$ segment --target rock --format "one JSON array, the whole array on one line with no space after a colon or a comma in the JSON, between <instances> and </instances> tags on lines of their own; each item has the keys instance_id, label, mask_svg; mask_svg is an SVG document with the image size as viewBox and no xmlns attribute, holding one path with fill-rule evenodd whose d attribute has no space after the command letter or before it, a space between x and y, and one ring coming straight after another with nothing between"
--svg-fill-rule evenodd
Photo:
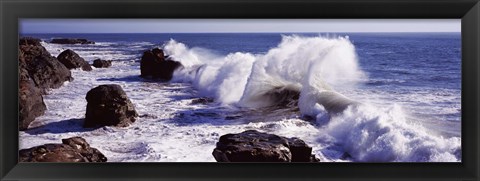
<instances>
[{"instance_id":1,"label":"rock","mask_svg":"<svg viewBox=\"0 0 480 181\"><path fill-rule=\"evenodd\" d=\"M210 103L214 101L214 99L210 98L195 98L197 99L193 99L190 104L194 105L197 104L206 104Z\"/></svg>"},{"instance_id":2,"label":"rock","mask_svg":"<svg viewBox=\"0 0 480 181\"><path fill-rule=\"evenodd\" d=\"M228 134L221 136L217 146L212 153L217 162L319 162L319 160L315 158L315 156L311 154L312 150L305 142L297 138L288 138L279 136L272 134L262 133L255 130L249 130L238 134Z\"/></svg>"},{"instance_id":3,"label":"rock","mask_svg":"<svg viewBox=\"0 0 480 181\"><path fill-rule=\"evenodd\" d=\"M92 148L83 138L79 137L73 137L66 139L62 139L62 144L47 144L30 148L28 149L23 149L19 151L19 161L22 162L106 162L107 158L98 150L96 148Z\"/></svg>"},{"instance_id":4,"label":"rock","mask_svg":"<svg viewBox=\"0 0 480 181\"><path fill-rule=\"evenodd\" d=\"M65 81L72 81L73 79L69 70L46 50L43 46L39 45L33 45L19 45L19 62L21 67L23 66L27 71L30 77L34 82L36 86L42 90L42 93L45 93L47 89L60 87Z\"/></svg>"},{"instance_id":5,"label":"rock","mask_svg":"<svg viewBox=\"0 0 480 181\"><path fill-rule=\"evenodd\" d=\"M93 62L93 66L97 68L107 68L111 66L112 65L112 61L111 60L107 60L95 59Z\"/></svg>"},{"instance_id":6,"label":"rock","mask_svg":"<svg viewBox=\"0 0 480 181\"><path fill-rule=\"evenodd\" d=\"M112 84L106 85L101 85L92 89L87 93L86 98L87 102L86 115L84 125L84 127L112 126L126 127L135 121L138 116L137 112L135 110L134 106L125 93L122 88L118 85Z\"/></svg>"},{"instance_id":7,"label":"rock","mask_svg":"<svg viewBox=\"0 0 480 181\"><path fill-rule=\"evenodd\" d=\"M292 159L291 162L319 162L319 160L313 155L312 154L312 147L308 146L303 140L293 137L295 138L287 138L289 144L289 148L292 155Z\"/></svg>"},{"instance_id":8,"label":"rock","mask_svg":"<svg viewBox=\"0 0 480 181\"><path fill-rule=\"evenodd\" d=\"M37 38L29 37L22 37L21 39L20 37L19 44L20 45L26 45L41 46L41 40Z\"/></svg>"},{"instance_id":9,"label":"rock","mask_svg":"<svg viewBox=\"0 0 480 181\"><path fill-rule=\"evenodd\" d=\"M50 43L59 44L95 44L95 42L85 39L69 38L55 38L50 41Z\"/></svg>"},{"instance_id":10,"label":"rock","mask_svg":"<svg viewBox=\"0 0 480 181\"><path fill-rule=\"evenodd\" d=\"M145 78L149 77L162 79L168 81L172 79L173 73L176 69L182 66L180 62L169 59L165 59L164 51L158 48L154 48L154 49L146 51L144 53L141 59L140 66L141 64L141 76Z\"/></svg>"},{"instance_id":11,"label":"rock","mask_svg":"<svg viewBox=\"0 0 480 181\"><path fill-rule=\"evenodd\" d=\"M76 53L73 51L69 49L68 49L64 51L57 56L57 59L69 69L83 68L82 69L82 70L87 71L91 71L92 69L89 63L87 62Z\"/></svg>"},{"instance_id":12,"label":"rock","mask_svg":"<svg viewBox=\"0 0 480 181\"><path fill-rule=\"evenodd\" d=\"M25 63L21 63L19 73L19 91L18 95L19 107L19 130L24 130L28 129L29 124L34 121L36 117L43 115L46 109L46 106L43 100L42 91L36 87L34 81L30 77L25 67Z\"/></svg>"}]
</instances>

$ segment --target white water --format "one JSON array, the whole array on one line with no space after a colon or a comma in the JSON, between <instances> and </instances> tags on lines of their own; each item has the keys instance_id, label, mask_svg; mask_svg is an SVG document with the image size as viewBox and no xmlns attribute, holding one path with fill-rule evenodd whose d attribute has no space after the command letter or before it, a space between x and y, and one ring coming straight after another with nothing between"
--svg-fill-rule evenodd
<instances>
[{"instance_id":1,"label":"white water","mask_svg":"<svg viewBox=\"0 0 480 181\"><path fill-rule=\"evenodd\" d=\"M352 100L339 93L361 92L354 86L361 80L367 79L358 66L354 45L346 38L337 38L284 36L281 43L264 54L252 54L244 52L237 52L224 56L216 55L207 50L199 48L191 48L174 40L167 42L163 47L166 53L181 61L185 68L176 72L171 84L145 81L139 77L139 64L133 60L137 55L117 55L121 51L112 49L102 45L84 45L88 48L60 45L44 44L53 55L58 55L64 48L71 48L89 61L100 56L106 59L127 59L131 61L114 61L113 66L107 69L95 69L91 72L72 70L74 81L52 91L44 98L48 108L46 115L40 117L31 125L38 128L20 133L20 148L26 148L46 143L58 142L62 138L73 136L81 136L107 156L112 161L214 161L211 153L219 136L229 133L235 133L250 129L255 129L289 137L298 137L306 141L312 147L315 154L323 161L415 161L460 161L461 139L457 137L445 138L419 124L408 120L409 116L402 110L401 106L387 100L375 100L386 106L380 107L373 103L368 103L363 99ZM125 128L105 127L94 130L86 130L81 127L86 105L85 96L87 91L95 86L109 83L120 84L134 104L141 117L132 126ZM270 106L272 102L269 92L281 89L287 89L300 92L299 106L301 114L279 110L258 112L249 109ZM206 105L190 105L191 100L202 96L214 97L217 102ZM317 120L314 124L302 120L302 115L312 116ZM240 115L240 123L226 117ZM352 157L343 158L345 151Z\"/></svg>"}]
</instances>

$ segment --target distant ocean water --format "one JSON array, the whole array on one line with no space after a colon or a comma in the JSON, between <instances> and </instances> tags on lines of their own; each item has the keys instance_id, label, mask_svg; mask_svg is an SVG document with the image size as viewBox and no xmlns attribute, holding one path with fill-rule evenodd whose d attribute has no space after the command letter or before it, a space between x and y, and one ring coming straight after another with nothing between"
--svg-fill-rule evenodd
<instances>
[{"instance_id":1,"label":"distant ocean water","mask_svg":"<svg viewBox=\"0 0 480 181\"><path fill-rule=\"evenodd\" d=\"M66 49L71 49L91 63L96 58L113 60L113 67L105 69L95 69L91 72L72 70L74 80L44 96L48 111L32 124L38 128L20 133L20 147L25 148L71 136L81 136L109 157L109 161L214 161L211 153L220 135L254 129L290 137L298 137L306 141L322 161L406 161L410 162L439 161L461 161L461 33L363 33L295 34L287 33L227 34L23 34L45 40L43 44L52 55L56 56ZM144 115L132 127L122 128L106 127L94 130L81 129L81 120L84 116L86 104L85 96L87 91L98 85L108 83L120 84L135 105L140 115ZM167 54L182 62L186 68L176 72L172 81L168 83L144 80L138 77L140 73L139 61L143 51L155 47L162 47ZM299 107L263 108L274 100L266 95L273 89L290 89L300 92ZM314 101L332 98L336 105L346 101L341 97L362 104L334 114L330 113L327 106L318 105ZM60 45L48 43L50 39L59 37L84 38L95 41L94 45ZM199 97L212 97L217 101L206 105L190 105L191 100ZM314 119L305 119L306 115Z\"/></svg>"}]
</instances>

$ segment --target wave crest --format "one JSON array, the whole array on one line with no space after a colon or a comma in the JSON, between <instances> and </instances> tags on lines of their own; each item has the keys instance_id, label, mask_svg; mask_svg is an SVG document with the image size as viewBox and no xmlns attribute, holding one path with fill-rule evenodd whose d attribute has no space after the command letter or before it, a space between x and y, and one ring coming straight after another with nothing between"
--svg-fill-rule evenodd
<instances>
[{"instance_id":1,"label":"wave crest","mask_svg":"<svg viewBox=\"0 0 480 181\"><path fill-rule=\"evenodd\" d=\"M216 55L204 49L196 48L189 48L181 43L171 40L164 45L165 52L181 62L186 68L176 71L173 81L183 81L192 82L202 96L213 96L218 101L224 104L233 104L240 107L257 108L287 104L292 99L298 99L298 107L303 115L314 117L321 128L326 130L326 134L342 147L343 151L352 156L355 161L461 161L461 141L459 137L445 138L433 134L419 125L411 124L406 121L405 115L399 106L395 105L387 109L380 109L371 105L350 99L334 90L354 86L360 81L366 79L366 74L360 70L354 45L347 37L330 38L321 36L315 37L292 36L282 36L281 43L264 54L253 54L241 52L232 53L225 56Z\"/></svg>"}]
</instances>

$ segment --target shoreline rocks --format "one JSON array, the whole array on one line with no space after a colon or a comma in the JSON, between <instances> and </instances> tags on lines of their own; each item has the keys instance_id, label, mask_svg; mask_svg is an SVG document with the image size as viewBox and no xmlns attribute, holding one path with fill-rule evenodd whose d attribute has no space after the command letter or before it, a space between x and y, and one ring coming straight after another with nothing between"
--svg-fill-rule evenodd
<instances>
[{"instance_id":1,"label":"shoreline rocks","mask_svg":"<svg viewBox=\"0 0 480 181\"><path fill-rule=\"evenodd\" d=\"M175 61L170 59L165 56L163 50L157 48L153 48L155 49L145 51L141 59L140 63L141 73L141 77L146 78L161 79L167 81L171 80L173 76L174 71L182 66L181 62Z\"/></svg>"},{"instance_id":2,"label":"shoreline rocks","mask_svg":"<svg viewBox=\"0 0 480 181\"><path fill-rule=\"evenodd\" d=\"M92 69L89 63L86 61L76 53L73 51L69 49L67 49L58 55L57 58L59 61L69 69L83 68L81 69L84 71L91 71Z\"/></svg>"},{"instance_id":3,"label":"shoreline rocks","mask_svg":"<svg viewBox=\"0 0 480 181\"><path fill-rule=\"evenodd\" d=\"M94 60L92 65L97 68L107 68L111 66L112 64L112 60L106 60L96 59Z\"/></svg>"},{"instance_id":4,"label":"shoreline rocks","mask_svg":"<svg viewBox=\"0 0 480 181\"><path fill-rule=\"evenodd\" d=\"M86 39L76 38L55 38L51 40L50 43L59 44L95 44L95 42Z\"/></svg>"},{"instance_id":5,"label":"shoreline rocks","mask_svg":"<svg viewBox=\"0 0 480 181\"><path fill-rule=\"evenodd\" d=\"M72 138L62 139L62 144L46 144L26 149L19 150L19 161L22 162L106 162L107 159L98 149L90 147L90 146L83 137L70 137Z\"/></svg>"},{"instance_id":6,"label":"shoreline rocks","mask_svg":"<svg viewBox=\"0 0 480 181\"><path fill-rule=\"evenodd\" d=\"M221 136L217 145L212 154L217 162L320 162L312 153L312 148L306 144L303 140L296 138L290 138L282 137L277 135L259 132L255 130L249 130L236 134L228 134Z\"/></svg>"},{"instance_id":7,"label":"shoreline rocks","mask_svg":"<svg viewBox=\"0 0 480 181\"><path fill-rule=\"evenodd\" d=\"M47 90L60 87L65 81L72 81L71 72L45 49L41 44L41 40L36 38L29 37L25 37L19 39L19 55L18 59L19 63L19 89L18 93L19 107L19 130L24 130L28 129L29 124L35 120L39 116L43 115L47 109L43 99L43 94L46 94Z\"/></svg>"},{"instance_id":8,"label":"shoreline rocks","mask_svg":"<svg viewBox=\"0 0 480 181\"><path fill-rule=\"evenodd\" d=\"M19 43L19 45L28 45L37 46L41 46L41 40L37 38L29 37L22 37L24 38L20 38Z\"/></svg>"},{"instance_id":9,"label":"shoreline rocks","mask_svg":"<svg viewBox=\"0 0 480 181\"><path fill-rule=\"evenodd\" d=\"M35 84L28 74L27 70L23 67L20 67L19 74L19 100L18 98L19 104L19 130L26 130L32 121L33 122L35 118L44 114L47 108L44 102L41 90L36 87Z\"/></svg>"},{"instance_id":10,"label":"shoreline rocks","mask_svg":"<svg viewBox=\"0 0 480 181\"><path fill-rule=\"evenodd\" d=\"M43 46L39 45L19 45L19 60L20 64L26 64L23 65L28 72L29 76L34 80L36 86L43 90L60 87L65 81L72 81L73 79L69 70L46 50ZM21 38L20 41L24 41Z\"/></svg>"},{"instance_id":11,"label":"shoreline rocks","mask_svg":"<svg viewBox=\"0 0 480 181\"><path fill-rule=\"evenodd\" d=\"M115 84L109 84L105 85L101 85L92 89L88 92L86 96L87 104L85 120L84 125L85 128L107 126L113 126L124 127L128 126L134 122L138 116L133 104L129 99L126 94L120 86Z\"/></svg>"}]
</instances>

